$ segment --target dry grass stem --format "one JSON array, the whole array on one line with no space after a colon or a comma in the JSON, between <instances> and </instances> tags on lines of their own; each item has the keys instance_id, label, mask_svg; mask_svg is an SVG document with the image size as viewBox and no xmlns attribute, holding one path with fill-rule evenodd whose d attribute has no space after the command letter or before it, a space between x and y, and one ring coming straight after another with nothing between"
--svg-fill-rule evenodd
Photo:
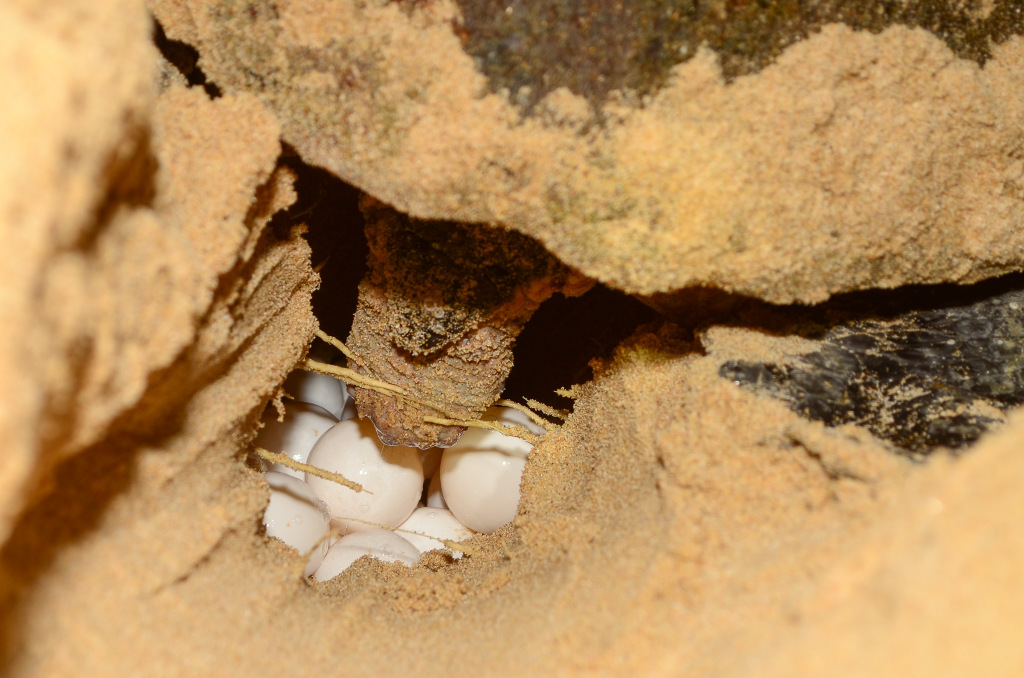
<instances>
[{"instance_id":1,"label":"dry grass stem","mask_svg":"<svg viewBox=\"0 0 1024 678\"><path fill-rule=\"evenodd\" d=\"M364 489L361 485L350 480L339 474L321 469L311 465L296 461L284 454L273 452L261 447L255 447L253 451L260 457L269 462L283 465L296 471L303 472L340 484L357 492L364 492L372 495L373 493Z\"/></svg>"}]
</instances>

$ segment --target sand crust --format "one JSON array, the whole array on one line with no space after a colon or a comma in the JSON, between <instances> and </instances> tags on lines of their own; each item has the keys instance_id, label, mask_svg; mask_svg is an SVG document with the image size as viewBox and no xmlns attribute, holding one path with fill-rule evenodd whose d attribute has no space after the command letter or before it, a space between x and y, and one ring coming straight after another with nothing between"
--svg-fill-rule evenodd
<instances>
[{"instance_id":1,"label":"sand crust","mask_svg":"<svg viewBox=\"0 0 1024 678\"><path fill-rule=\"evenodd\" d=\"M970 282L1021 267L1024 248L1021 137L1024 114L1024 39L1013 37L997 47L984 67L956 57L939 38L923 30L894 26L876 35L833 24L788 49L764 71L725 83L713 53L707 50L675 68L667 86L641 103L626 91L597 110L565 88L552 93L527 117L503 93L492 94L451 28L458 9L447 1L430 2L408 12L396 3L333 0L276 3L274 11L245 13L237 2L152 2L169 35L198 47L205 72L225 91L252 91L281 119L284 137L303 157L414 217L501 224L537 238L563 261L616 288L645 295L705 284L778 303L819 302L840 291L928 282Z\"/></svg>"},{"instance_id":2,"label":"sand crust","mask_svg":"<svg viewBox=\"0 0 1024 678\"><path fill-rule=\"evenodd\" d=\"M455 563L435 554L413 569L364 561L340 579L319 588L302 579L303 559L264 535L259 521L268 496L259 474L244 462L261 410L306 350L315 326L309 299L317 282L304 239L267 226L295 198L290 171L277 167L280 134L296 140L296 118L277 118L257 95L231 91L212 101L202 88L187 88L150 47L147 15L138 1L62 2L60 12L44 13L28 1L0 6L0 99L15 103L0 110L0 228L9 247L0 258L0 409L0 667L14 676L178 675L558 675L818 676L822 675L1017 676L1024 670L1021 516L1024 512L1024 420L1019 413L956 460L937 452L925 466L912 464L857 427L826 428L717 376L724 356L765 357L806 348L798 339L766 341L756 329L712 328L699 337L668 323L643 328L578 389L573 416L530 456L519 514L511 526L471 543L478 552ZM691 62L685 82L727 113L742 91L751 124L772 117L752 102L795 95L782 73L805 73L825 47L837 47L813 72L862 74L830 92L818 114L792 114L805 124L828 111L876 115L875 127L852 123L821 131L864 145L866 155L847 155L823 181L849 189L849 201L801 203L814 190L798 182L779 194L779 224L801 204L824 219L846 214L842 259L828 258L814 229L801 243L812 255L763 248L754 219L746 258L705 256L705 271L770 298L816 298L847 285L885 285L935 272L959 279L991 273L1018 257L1019 204L995 190L1015 172L1003 144L1020 133L1020 41L1010 41L984 70L949 59L929 37L899 28L871 37L836 28L786 54L775 71L728 91L706 59ZM524 230L548 225L535 202L449 190L474 146L410 124L421 148L444 148L455 174L434 175L405 158L354 178L385 193L422 170L405 195L410 208L430 195L473 218L514 214ZM736 176L736 157L705 164L709 192L723 173L751 181L729 197L737 215L757 215L787 168ZM879 179L872 148L905 149L917 137L939 141L928 169L937 184L918 184L925 169L906 157L906 174ZM736 141L753 162L777 161L796 131L773 121ZM430 100L490 108L484 119L511 126L498 97L466 98L465 82L440 71ZM655 256L626 276L612 258L593 261L594 271L625 287L665 290L691 275L644 287L664 272ZM661 128L642 125L692 100L673 88L618 130L637 144ZM580 171L549 129L515 142L526 158L540 139L551 140L550 166ZM425 39L447 44L437 25L451 7L438 2L411 16ZM864 230L889 212L903 224L927 224L928 239L894 227L883 242ZM167 23L198 21L193 4L153 3ZM593 181L598 192L617 171L648 171L658 157L637 155ZM543 236L555 251L578 264L585 256L554 227ZM931 79L902 79L898 63L944 67ZM633 190L669 192L680 175L663 175L653 183L628 181ZM327 38L289 14L288 29L310 43ZM326 140L302 151L325 160L337 149ZM367 16L380 23L398 11L373 6ZM786 153L804 179L810 158ZM626 218L605 245L636 230ZM900 109L902 97L943 108ZM202 42L204 64L216 65L215 47ZM348 148L360 159L372 149L365 139ZM866 195L882 196L872 213L861 213ZM963 165L965 147L979 162Z\"/></svg>"}]
</instances>

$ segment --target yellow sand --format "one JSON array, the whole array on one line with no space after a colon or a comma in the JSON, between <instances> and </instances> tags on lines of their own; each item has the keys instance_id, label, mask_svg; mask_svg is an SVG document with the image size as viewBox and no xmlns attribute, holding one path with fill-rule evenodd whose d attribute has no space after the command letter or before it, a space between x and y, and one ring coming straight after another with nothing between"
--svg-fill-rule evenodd
<instances>
[{"instance_id":1,"label":"yellow sand","mask_svg":"<svg viewBox=\"0 0 1024 678\"><path fill-rule=\"evenodd\" d=\"M0 440L0 646L4 669L14 676L178 675L413 675L1018 676L1024 669L1024 587L1020 587L1024 420L1019 416L956 461L939 454L926 465L912 466L857 429L826 429L718 378L716 359L681 340L671 326L640 333L582 389L571 419L530 456L519 514L511 526L474 542L480 553L453 563L434 555L412 569L366 561L325 587L303 581L300 556L262 535L260 517L268 495L259 475L243 462L261 408L303 353L314 328L308 299L316 282L301 238L277 240L264 224L293 198L288 173L274 170L280 128L273 116L248 94L212 100L165 77L162 92L143 8L136 2L68 2L44 13L28 1L0 6L0 139L0 227L6 247L0 259ZM753 334L713 336L753 355L766 350Z\"/></svg>"}]
</instances>

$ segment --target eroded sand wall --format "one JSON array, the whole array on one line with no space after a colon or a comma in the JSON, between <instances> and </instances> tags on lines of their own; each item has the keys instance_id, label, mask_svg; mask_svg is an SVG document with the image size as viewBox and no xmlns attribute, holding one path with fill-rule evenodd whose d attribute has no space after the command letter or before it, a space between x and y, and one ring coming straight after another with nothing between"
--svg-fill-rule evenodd
<instances>
[{"instance_id":1,"label":"eroded sand wall","mask_svg":"<svg viewBox=\"0 0 1024 678\"><path fill-rule=\"evenodd\" d=\"M365 675L515 675L543 671L571 675L1020 675L1020 532L1023 423L1019 416L957 460L937 456L926 466L914 466L858 427L827 428L719 377L725 355L760 356L774 346L755 332L717 329L717 348L669 325L642 330L579 391L573 417L535 452L525 474L520 512L512 526L474 543L479 552L457 564L435 556L413 570L364 561L344 579L317 589L301 579L301 558L261 534L266 488L243 458L261 408L305 350L315 324L308 301L316 283L305 242L295 234L278 238L265 224L293 200L290 172L276 168L281 129L289 130L255 95L231 92L215 100L159 65L143 6L126 0L99 4L67 2L51 15L24 3L0 7L0 88L9 102L0 119L7 152L0 154L0 228L10 248L0 259L0 436L0 623L3 662L13 675L287 675L298 673ZM945 201L970 213L940 240L953 278L959 261L979 275L1009 264L1016 202L991 192L1015 167L992 149L1013 135L1019 74L993 60L985 68L949 61L947 78L986 91L969 114L984 117L993 101L1011 102L1003 121L985 128L977 184L956 183L970 172L947 157L953 195ZM914 31L894 29L879 36L855 35L824 67L868 53L899 59L880 47L902 36L897 53L935 59L947 48ZM801 298L817 298L834 278L764 273L755 258L745 262L746 280L791 281L773 288L782 299L802 279ZM706 58L684 67L702 72L709 92L727 92ZM866 71L868 92L895 72L878 59ZM798 49L783 56L779 68L806 69ZM807 52L846 31L836 28L801 48ZM896 284L882 270L864 278L872 284ZM884 204L911 223L918 200L903 210ZM894 241L877 245L886 267ZM851 111L870 105L849 91ZM1020 42L1009 41L1000 55L1018 54ZM657 276L657 258L638 275ZM486 95L472 106L497 105Z\"/></svg>"},{"instance_id":2,"label":"eroded sand wall","mask_svg":"<svg viewBox=\"0 0 1024 678\"><path fill-rule=\"evenodd\" d=\"M405 3L336 1L260 3L191 1L151 3L170 36L198 47L203 69L226 91L251 91L280 117L284 138L307 159L401 210L419 218L498 223L533 236L569 265L620 289L647 294L706 284L779 303L818 302L839 291L927 282L968 282L1021 268L1024 218L1021 147L1024 142L1024 40L1012 32L986 45L992 57L983 63L955 55L939 33L897 24L873 33L831 23L788 48L761 70L726 83L716 53L704 48L672 69L663 86L642 99L617 89L598 105L578 92L559 86L525 112L513 92L495 91L466 50L456 2ZM622 31L641 30L642 20L622 17ZM968 10L941 6L935 16Z\"/></svg>"}]
</instances>

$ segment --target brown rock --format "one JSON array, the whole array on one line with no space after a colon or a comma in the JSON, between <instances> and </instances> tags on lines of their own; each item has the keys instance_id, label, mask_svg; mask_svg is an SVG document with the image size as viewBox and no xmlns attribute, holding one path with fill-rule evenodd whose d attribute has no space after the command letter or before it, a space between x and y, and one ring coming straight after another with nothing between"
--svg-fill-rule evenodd
<instances>
[{"instance_id":1,"label":"brown rock","mask_svg":"<svg viewBox=\"0 0 1024 678\"><path fill-rule=\"evenodd\" d=\"M305 157L413 217L502 224L539 239L560 259L590 276L629 292L653 294L702 284L778 302L817 302L838 291L936 281L968 282L1018 268L1024 263L1022 136L1024 112L1024 29L1013 1L972 3L920 0L879 22L870 3L816 3L806 20L786 3L710 3L706 9L736 21L668 17L664 41L651 38L652 62L627 38L600 40L604 14L572 13L574 5L556 5L551 25L515 19L533 5L512 2L505 11L514 30L489 24L474 5L333 1L281 3L228 1L152 4L169 35L196 45L204 71L225 91L251 91L279 115L285 139ZM555 61L560 53L542 45L563 41L581 71L575 80ZM618 70L616 58L598 58L604 48L636 66ZM642 15L610 24L645 30ZM646 77L635 70L645 63L658 67ZM575 47L575 24L588 38ZM695 47L702 39L723 52ZM564 31L542 38L543 26ZM615 87L594 84L607 75ZM857 31L833 20L878 32Z\"/></svg>"},{"instance_id":2,"label":"brown rock","mask_svg":"<svg viewBox=\"0 0 1024 678\"><path fill-rule=\"evenodd\" d=\"M360 358L351 368L411 391L417 402L363 388L354 389L360 415L372 418L384 444L426 447L454 445L464 428L426 423L423 416L462 419L475 419L500 396L511 367L513 342L538 306L555 292L577 294L587 290L592 282L572 272L530 238L514 232L484 227L412 220L370 198L363 201L369 250L368 272L360 287L358 305L347 344Z\"/></svg>"}]
</instances>

